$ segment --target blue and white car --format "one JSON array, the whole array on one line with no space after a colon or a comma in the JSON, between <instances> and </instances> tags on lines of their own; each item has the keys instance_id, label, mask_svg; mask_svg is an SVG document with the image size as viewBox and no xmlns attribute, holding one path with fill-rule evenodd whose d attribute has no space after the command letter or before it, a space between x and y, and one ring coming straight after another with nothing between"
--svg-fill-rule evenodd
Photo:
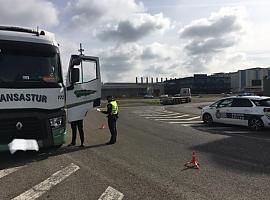
<instances>
[{"instance_id":1,"label":"blue and white car","mask_svg":"<svg viewBox=\"0 0 270 200\"><path fill-rule=\"evenodd\" d=\"M201 113L201 117L204 123L209 125L214 123L214 122L227 124L247 126L254 130L261 130L264 128L270 127L270 97L256 96L236 96L224 98L210 105L203 108Z\"/></svg>"}]
</instances>

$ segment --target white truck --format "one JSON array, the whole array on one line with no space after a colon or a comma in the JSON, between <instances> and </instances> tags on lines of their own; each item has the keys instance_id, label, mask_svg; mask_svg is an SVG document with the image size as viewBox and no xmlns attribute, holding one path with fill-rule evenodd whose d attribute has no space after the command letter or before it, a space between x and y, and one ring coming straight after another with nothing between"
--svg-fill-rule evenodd
<instances>
[{"instance_id":1,"label":"white truck","mask_svg":"<svg viewBox=\"0 0 270 200\"><path fill-rule=\"evenodd\" d=\"M166 105L170 105L177 104L187 103L191 102L191 92L190 88L181 88L179 94L175 94L174 96L162 95L160 98L160 104Z\"/></svg>"},{"instance_id":2,"label":"white truck","mask_svg":"<svg viewBox=\"0 0 270 200\"><path fill-rule=\"evenodd\" d=\"M37 140L39 147L48 147L52 146L59 147L66 142L66 121L73 121L83 119L86 115L89 109L100 105L101 91L101 83L99 58L81 55L71 55L66 82L64 86L62 69L58 44L51 33L44 31L38 31L25 28L17 27L0 26L0 151L4 151L8 150L8 144L15 139Z\"/></svg>"}]
</instances>

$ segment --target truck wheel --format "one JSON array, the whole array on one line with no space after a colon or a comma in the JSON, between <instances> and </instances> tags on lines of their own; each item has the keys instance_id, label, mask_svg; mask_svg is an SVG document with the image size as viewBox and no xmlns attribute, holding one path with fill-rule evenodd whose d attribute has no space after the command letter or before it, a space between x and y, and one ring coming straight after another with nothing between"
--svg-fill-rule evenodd
<instances>
[{"instance_id":1,"label":"truck wheel","mask_svg":"<svg viewBox=\"0 0 270 200\"><path fill-rule=\"evenodd\" d=\"M203 122L208 125L212 125L213 124L213 120L212 116L208 113L207 113L203 115Z\"/></svg>"},{"instance_id":2,"label":"truck wheel","mask_svg":"<svg viewBox=\"0 0 270 200\"><path fill-rule=\"evenodd\" d=\"M249 120L248 123L249 128L254 131L259 131L263 129L264 128L264 124L262 120L258 118L253 118Z\"/></svg>"}]
</instances>

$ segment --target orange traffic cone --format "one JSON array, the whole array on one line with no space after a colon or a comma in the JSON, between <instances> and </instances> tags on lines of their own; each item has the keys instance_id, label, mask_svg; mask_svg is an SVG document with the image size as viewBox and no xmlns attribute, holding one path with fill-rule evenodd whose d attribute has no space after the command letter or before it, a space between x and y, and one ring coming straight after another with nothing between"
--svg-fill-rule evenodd
<instances>
[{"instance_id":1,"label":"orange traffic cone","mask_svg":"<svg viewBox=\"0 0 270 200\"><path fill-rule=\"evenodd\" d=\"M105 129L106 127L107 126L103 123L102 123L99 129Z\"/></svg>"},{"instance_id":2,"label":"orange traffic cone","mask_svg":"<svg viewBox=\"0 0 270 200\"><path fill-rule=\"evenodd\" d=\"M199 169L200 168L199 165L200 165L197 159L196 160L196 155L194 151L192 153L192 160L184 165L186 166L184 167L190 168L194 168Z\"/></svg>"}]
</instances>

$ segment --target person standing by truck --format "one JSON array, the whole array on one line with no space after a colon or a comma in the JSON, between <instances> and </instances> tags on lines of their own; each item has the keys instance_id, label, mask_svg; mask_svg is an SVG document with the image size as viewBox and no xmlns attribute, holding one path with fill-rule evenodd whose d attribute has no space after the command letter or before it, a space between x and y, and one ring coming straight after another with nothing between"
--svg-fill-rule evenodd
<instances>
[{"instance_id":1,"label":"person standing by truck","mask_svg":"<svg viewBox=\"0 0 270 200\"><path fill-rule=\"evenodd\" d=\"M81 144L80 147L84 147L84 137L83 124L83 120L79 120L77 121L73 121L71 122L72 136L72 142L67 146L72 146L76 145L76 141L77 129L77 127L80 135Z\"/></svg>"},{"instance_id":2,"label":"person standing by truck","mask_svg":"<svg viewBox=\"0 0 270 200\"><path fill-rule=\"evenodd\" d=\"M107 143L106 144L108 145L116 143L117 137L117 129L116 124L118 117L118 105L116 101L113 97L114 96L107 96L107 100L108 102L107 107L107 111L101 111L102 113L107 114L108 120L108 124L111 135L110 141Z\"/></svg>"}]
</instances>

